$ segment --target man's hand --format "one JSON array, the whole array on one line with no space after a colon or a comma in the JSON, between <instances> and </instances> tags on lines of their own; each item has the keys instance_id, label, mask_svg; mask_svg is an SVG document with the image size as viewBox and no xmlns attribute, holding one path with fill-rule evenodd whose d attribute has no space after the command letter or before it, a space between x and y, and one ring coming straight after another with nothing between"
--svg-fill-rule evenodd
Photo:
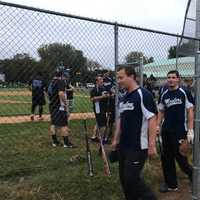
<instances>
[{"instance_id":1,"label":"man's hand","mask_svg":"<svg viewBox=\"0 0 200 200\"><path fill-rule=\"evenodd\" d=\"M112 151L116 151L118 148L119 142L117 140L113 139L111 147Z\"/></svg>"},{"instance_id":2,"label":"man's hand","mask_svg":"<svg viewBox=\"0 0 200 200\"><path fill-rule=\"evenodd\" d=\"M156 134L159 135L161 130L160 127L161 126L156 126Z\"/></svg>"},{"instance_id":3,"label":"man's hand","mask_svg":"<svg viewBox=\"0 0 200 200\"><path fill-rule=\"evenodd\" d=\"M148 156L150 156L151 157L156 155L157 153L156 146L154 145L150 145L148 148Z\"/></svg>"},{"instance_id":4,"label":"man's hand","mask_svg":"<svg viewBox=\"0 0 200 200\"><path fill-rule=\"evenodd\" d=\"M194 130L193 129L189 129L187 133L187 139L188 143L193 143L194 137Z\"/></svg>"}]
</instances>

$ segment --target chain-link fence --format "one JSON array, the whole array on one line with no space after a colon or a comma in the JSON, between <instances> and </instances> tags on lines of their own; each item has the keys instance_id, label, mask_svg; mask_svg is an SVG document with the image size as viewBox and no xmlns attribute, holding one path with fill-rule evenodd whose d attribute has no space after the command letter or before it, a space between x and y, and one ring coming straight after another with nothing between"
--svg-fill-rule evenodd
<instances>
[{"instance_id":1,"label":"chain-link fence","mask_svg":"<svg viewBox=\"0 0 200 200\"><path fill-rule=\"evenodd\" d=\"M52 172L62 166L67 166L70 156L75 154L84 155L83 136L84 131L82 123L83 119L87 118L88 126L88 132L92 135L94 124L93 106L90 97L90 92L94 87L96 75L100 74L104 76L104 81L109 80L115 85L115 70L117 65L122 64L128 64L138 68L139 76L142 81L143 85L153 92L156 99L159 88L165 82L167 71L174 69L178 69L183 78L192 78L194 74L194 57L182 57L176 60L176 48L178 35L166 33L119 24L90 19L17 5L0 2L0 179L7 180L19 178L19 182L24 182L24 177L31 177L40 172L48 176L46 171ZM66 80L70 98L68 102L71 105L70 110L71 111L69 124L72 141L79 146L68 154L61 149L52 149L50 146L51 140L48 136L49 128L49 104L51 100L49 97L49 86L55 76L56 69L61 66L64 67L68 74ZM43 109L33 106L34 102L34 84L41 84L38 82L33 82L33 80L42 80L44 97L41 104ZM76 166L81 175L84 164ZM13 194L6 194L7 199L11 198ZM71 171L75 165L68 165ZM62 174L67 169L61 168ZM194 39L187 37L188 40L194 41ZM55 174L59 178L59 174ZM182 84L189 84L186 82Z\"/></svg>"}]
</instances>

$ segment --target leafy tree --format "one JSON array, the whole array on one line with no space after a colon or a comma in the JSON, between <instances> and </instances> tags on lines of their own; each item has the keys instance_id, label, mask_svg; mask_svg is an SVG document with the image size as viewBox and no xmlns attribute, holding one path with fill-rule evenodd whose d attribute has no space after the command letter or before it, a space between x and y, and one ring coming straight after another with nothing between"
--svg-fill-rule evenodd
<instances>
[{"instance_id":1,"label":"leafy tree","mask_svg":"<svg viewBox=\"0 0 200 200\"><path fill-rule=\"evenodd\" d=\"M11 82L16 82L27 83L32 78L33 74L33 72L37 70L37 64L36 60L32 58L26 53L21 53L23 54L16 54L13 58L9 59L2 60L0 61L1 71L5 73L6 77L6 81Z\"/></svg>"},{"instance_id":2,"label":"leafy tree","mask_svg":"<svg viewBox=\"0 0 200 200\"><path fill-rule=\"evenodd\" d=\"M135 51L132 51L130 52L129 52L127 56L125 58L126 63L138 63L140 62L140 58L143 57L143 63L146 64L155 60L154 59L153 57L147 58L149 57L145 56L142 52Z\"/></svg>"},{"instance_id":3,"label":"leafy tree","mask_svg":"<svg viewBox=\"0 0 200 200\"><path fill-rule=\"evenodd\" d=\"M78 73L82 73L87 70L86 62L86 58L83 56L83 52L80 50L74 49L76 48L69 44L54 43L50 44L41 46L38 50L38 53L41 59L40 64L44 70L44 71L48 72L49 79L50 78L52 78L53 74L54 73L57 66L62 65L67 66L70 70L70 74L72 78L72 82L74 82L79 81L77 76L75 75Z\"/></svg>"}]
</instances>

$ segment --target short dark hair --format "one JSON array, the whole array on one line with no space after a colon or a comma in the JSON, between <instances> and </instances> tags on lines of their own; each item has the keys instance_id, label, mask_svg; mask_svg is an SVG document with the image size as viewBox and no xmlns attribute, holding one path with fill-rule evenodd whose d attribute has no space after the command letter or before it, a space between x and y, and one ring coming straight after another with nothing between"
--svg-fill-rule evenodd
<instances>
[{"instance_id":1,"label":"short dark hair","mask_svg":"<svg viewBox=\"0 0 200 200\"><path fill-rule=\"evenodd\" d=\"M174 74L178 77L176 78L180 78L180 75L178 71L176 70L172 70L168 72L167 75L168 76L170 74Z\"/></svg>"},{"instance_id":2,"label":"short dark hair","mask_svg":"<svg viewBox=\"0 0 200 200\"><path fill-rule=\"evenodd\" d=\"M136 79L136 73L133 67L131 66L120 66L117 68L117 72L121 70L124 70L127 76L129 76L133 75L134 79Z\"/></svg>"},{"instance_id":3,"label":"short dark hair","mask_svg":"<svg viewBox=\"0 0 200 200\"><path fill-rule=\"evenodd\" d=\"M103 78L101 74L98 74L95 78L95 82L98 81L99 78Z\"/></svg>"}]
</instances>

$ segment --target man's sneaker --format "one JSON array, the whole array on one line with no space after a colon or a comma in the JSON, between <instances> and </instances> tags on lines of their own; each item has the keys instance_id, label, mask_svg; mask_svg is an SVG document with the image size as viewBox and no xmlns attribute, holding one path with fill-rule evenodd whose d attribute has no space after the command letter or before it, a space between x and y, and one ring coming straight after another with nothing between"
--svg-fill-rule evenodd
<instances>
[{"instance_id":1,"label":"man's sneaker","mask_svg":"<svg viewBox=\"0 0 200 200\"><path fill-rule=\"evenodd\" d=\"M92 142L99 142L99 141L98 137L92 137L90 138Z\"/></svg>"},{"instance_id":2,"label":"man's sneaker","mask_svg":"<svg viewBox=\"0 0 200 200\"><path fill-rule=\"evenodd\" d=\"M63 145L64 148L75 148L76 146L70 142L68 142L68 143Z\"/></svg>"},{"instance_id":3,"label":"man's sneaker","mask_svg":"<svg viewBox=\"0 0 200 200\"><path fill-rule=\"evenodd\" d=\"M162 193L169 192L174 192L178 191L178 188L177 187L171 188L169 187L165 184L161 184L160 186L160 190L158 190Z\"/></svg>"},{"instance_id":4,"label":"man's sneaker","mask_svg":"<svg viewBox=\"0 0 200 200\"><path fill-rule=\"evenodd\" d=\"M34 115L31 115L30 117L31 121L34 121Z\"/></svg>"},{"instance_id":5,"label":"man's sneaker","mask_svg":"<svg viewBox=\"0 0 200 200\"><path fill-rule=\"evenodd\" d=\"M57 144L53 143L52 142L52 147L57 147Z\"/></svg>"},{"instance_id":6,"label":"man's sneaker","mask_svg":"<svg viewBox=\"0 0 200 200\"><path fill-rule=\"evenodd\" d=\"M45 119L43 117L39 117L38 120L41 121Z\"/></svg>"}]
</instances>

